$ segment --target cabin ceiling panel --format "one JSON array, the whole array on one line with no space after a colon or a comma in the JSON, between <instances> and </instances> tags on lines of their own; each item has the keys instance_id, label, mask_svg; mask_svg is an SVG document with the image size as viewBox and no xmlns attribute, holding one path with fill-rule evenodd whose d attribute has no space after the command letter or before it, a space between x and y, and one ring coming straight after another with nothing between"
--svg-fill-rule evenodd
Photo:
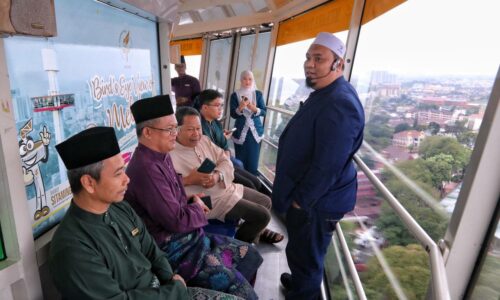
<instances>
[{"instance_id":1,"label":"cabin ceiling panel","mask_svg":"<svg viewBox=\"0 0 500 300\"><path fill-rule=\"evenodd\" d=\"M251 7L245 3L246 4L237 3L236 4L232 4L231 6L235 13L235 14L239 16L244 15L248 15L252 13L253 13L252 7Z\"/></svg>"},{"instance_id":2,"label":"cabin ceiling panel","mask_svg":"<svg viewBox=\"0 0 500 300\"><path fill-rule=\"evenodd\" d=\"M160 21L175 22L177 18L177 14L180 3L180 1L176 0L123 0L121 1L134 6L152 14L156 16ZM110 1L101 1L105 3Z\"/></svg>"},{"instance_id":3,"label":"cabin ceiling panel","mask_svg":"<svg viewBox=\"0 0 500 300\"><path fill-rule=\"evenodd\" d=\"M255 10L255 11L259 11L264 12L262 11L267 11L271 10L271 9L268 4L265 0L253 0L250 2Z\"/></svg>"}]
</instances>

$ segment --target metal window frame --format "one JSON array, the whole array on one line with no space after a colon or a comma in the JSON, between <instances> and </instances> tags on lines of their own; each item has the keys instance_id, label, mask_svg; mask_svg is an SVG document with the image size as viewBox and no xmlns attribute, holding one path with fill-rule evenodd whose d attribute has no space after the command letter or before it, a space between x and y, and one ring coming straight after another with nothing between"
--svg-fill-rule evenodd
<instances>
[{"instance_id":1,"label":"metal window frame","mask_svg":"<svg viewBox=\"0 0 500 300\"><path fill-rule=\"evenodd\" d=\"M487 235L489 224L494 216L495 208L499 200L500 192L500 157L497 152L500 147L500 140L497 135L500 130L500 67L495 80L482 123L477 137L475 146L465 175L460 193L445 236L445 245L449 251L446 262L446 271L449 278L451 295L453 299L462 299L465 294L469 282L474 276L474 267L480 256L485 254L482 250L482 245Z\"/></svg>"}]
</instances>

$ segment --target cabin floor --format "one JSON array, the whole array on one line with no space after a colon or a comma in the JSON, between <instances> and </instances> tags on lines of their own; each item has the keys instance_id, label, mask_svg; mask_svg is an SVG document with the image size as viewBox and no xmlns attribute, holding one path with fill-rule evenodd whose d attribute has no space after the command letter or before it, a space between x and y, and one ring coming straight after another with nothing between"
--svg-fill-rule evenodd
<instances>
[{"instance_id":1,"label":"cabin floor","mask_svg":"<svg viewBox=\"0 0 500 300\"><path fill-rule=\"evenodd\" d=\"M264 261L258 271L255 286L255 290L260 300L284 300L283 288L280 283L280 275L284 272L290 272L287 262L285 252L285 248L288 242L286 229L282 221L273 213L273 216L269 225L268 228L284 235L286 239L276 244L269 244L261 243L256 246L263 257Z\"/></svg>"}]
</instances>

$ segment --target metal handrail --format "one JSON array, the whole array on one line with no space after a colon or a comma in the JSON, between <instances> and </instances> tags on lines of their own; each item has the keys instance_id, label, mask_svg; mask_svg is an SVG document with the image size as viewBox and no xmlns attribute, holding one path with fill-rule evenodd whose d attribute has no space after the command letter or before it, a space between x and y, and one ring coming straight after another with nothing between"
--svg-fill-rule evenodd
<instances>
[{"instance_id":1,"label":"metal handrail","mask_svg":"<svg viewBox=\"0 0 500 300\"><path fill-rule=\"evenodd\" d=\"M358 297L362 300L366 300L367 298L363 287L357 271L353 260L350 254L350 251L339 222L336 225L336 233L341 245L343 251L346 258L347 263Z\"/></svg>"},{"instance_id":2,"label":"metal handrail","mask_svg":"<svg viewBox=\"0 0 500 300\"><path fill-rule=\"evenodd\" d=\"M262 141L266 143L275 149L278 149L278 146L276 145L268 139L264 137L262 140Z\"/></svg>"},{"instance_id":3,"label":"metal handrail","mask_svg":"<svg viewBox=\"0 0 500 300\"><path fill-rule=\"evenodd\" d=\"M357 164L371 182L382 194L389 204L398 215L405 225L408 230L414 235L428 253L429 253L433 286L434 298L446 300L451 299L450 297L444 261L438 246L408 212L387 188L360 158L355 154L354 159Z\"/></svg>"},{"instance_id":4,"label":"metal handrail","mask_svg":"<svg viewBox=\"0 0 500 300\"><path fill-rule=\"evenodd\" d=\"M294 116L295 112L282 108L281 108L274 106L269 106L265 108L268 110L279 112L284 114L288 116Z\"/></svg>"}]
</instances>

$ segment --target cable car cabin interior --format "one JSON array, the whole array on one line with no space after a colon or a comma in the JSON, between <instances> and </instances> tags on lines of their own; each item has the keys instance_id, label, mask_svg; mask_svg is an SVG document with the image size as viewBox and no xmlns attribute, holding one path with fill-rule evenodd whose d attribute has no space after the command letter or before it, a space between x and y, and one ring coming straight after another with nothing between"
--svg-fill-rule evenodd
<instances>
[{"instance_id":1,"label":"cable car cabin interior","mask_svg":"<svg viewBox=\"0 0 500 300\"><path fill-rule=\"evenodd\" d=\"M70 204L72 197L65 167L54 146L80 131L95 126L113 126L125 162L129 161L138 143L130 106L138 100L158 95L169 95L175 107L183 99L180 90L173 90L171 83L183 61L186 73L196 78L202 90L212 89L222 93L224 111L220 120L227 131L236 126L230 114L230 95L241 87L240 74L245 70L252 71L256 89L262 92L267 114L259 118L264 126L256 175L266 194L272 195L280 135L313 90L305 85L304 63L309 46L319 32L331 32L346 45L343 76L354 87L363 106L365 117L364 141L354 157L358 184L355 208L338 223L325 258L322 299L500 299L500 228L499 224L500 166L500 106L500 44L498 36L500 4L496 1L366 0L164 0L42 0L36 1L0 0L0 299L60 299L48 266L51 240ZM255 244L264 259L253 288L260 299L285 299L279 276L289 270L285 253L287 233L283 217L274 212L269 228L285 235L285 240L275 244ZM234 156L234 141L228 138L229 149Z\"/></svg>"}]
</instances>

